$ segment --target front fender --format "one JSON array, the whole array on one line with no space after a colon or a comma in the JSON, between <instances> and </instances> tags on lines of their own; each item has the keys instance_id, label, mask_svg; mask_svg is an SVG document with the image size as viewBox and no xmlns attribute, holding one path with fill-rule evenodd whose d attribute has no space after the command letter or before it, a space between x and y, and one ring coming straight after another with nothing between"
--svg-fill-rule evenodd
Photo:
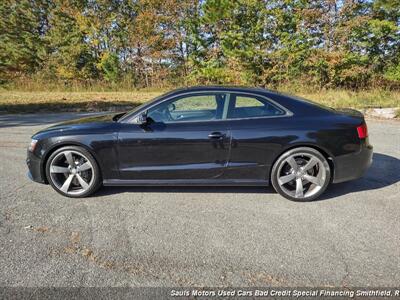
<instances>
[{"instance_id":1,"label":"front fender","mask_svg":"<svg viewBox=\"0 0 400 300\"><path fill-rule=\"evenodd\" d=\"M118 163L115 145L117 140L117 135L114 133L104 133L102 134L65 136L57 137L53 137L41 142L35 150L35 154L40 160L40 167L42 174L45 174L45 168L47 160L53 151L65 146L76 146L84 148L93 156L97 163L104 179L109 179L118 178Z\"/></svg>"}]
</instances>

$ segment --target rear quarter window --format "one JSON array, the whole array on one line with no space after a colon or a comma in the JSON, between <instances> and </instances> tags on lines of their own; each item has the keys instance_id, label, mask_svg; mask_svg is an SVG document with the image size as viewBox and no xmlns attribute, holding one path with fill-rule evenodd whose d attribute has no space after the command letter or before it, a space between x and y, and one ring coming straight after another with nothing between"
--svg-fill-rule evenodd
<instances>
[{"instance_id":1,"label":"rear quarter window","mask_svg":"<svg viewBox=\"0 0 400 300\"><path fill-rule=\"evenodd\" d=\"M268 117L284 115L286 114L286 112L269 101L261 97L250 95L244 95L234 94L231 101L232 101L227 117L230 119L247 118Z\"/></svg>"}]
</instances>

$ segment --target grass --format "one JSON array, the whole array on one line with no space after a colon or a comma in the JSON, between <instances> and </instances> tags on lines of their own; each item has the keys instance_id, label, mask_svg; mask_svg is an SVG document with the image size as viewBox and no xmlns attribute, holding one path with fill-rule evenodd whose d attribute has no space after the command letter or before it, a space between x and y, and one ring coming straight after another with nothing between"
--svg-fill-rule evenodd
<instances>
[{"instance_id":1,"label":"grass","mask_svg":"<svg viewBox=\"0 0 400 300\"><path fill-rule=\"evenodd\" d=\"M47 112L72 111L98 111L109 110L120 111L129 109L141 104L167 91L167 89L127 91L43 91L10 90L0 89L0 112L5 113L24 113ZM349 107L358 109L362 109L374 107L400 107L400 91L372 90L355 91L343 90L299 91L294 92L285 87L278 89L283 92L296 95L328 106L337 108L342 107Z\"/></svg>"},{"instance_id":2,"label":"grass","mask_svg":"<svg viewBox=\"0 0 400 300\"><path fill-rule=\"evenodd\" d=\"M396 107L400 107L400 91L372 90L355 91L343 90L325 90L327 91L315 92L305 92L291 93L299 96L335 108L353 108L360 109L373 108Z\"/></svg>"}]
</instances>

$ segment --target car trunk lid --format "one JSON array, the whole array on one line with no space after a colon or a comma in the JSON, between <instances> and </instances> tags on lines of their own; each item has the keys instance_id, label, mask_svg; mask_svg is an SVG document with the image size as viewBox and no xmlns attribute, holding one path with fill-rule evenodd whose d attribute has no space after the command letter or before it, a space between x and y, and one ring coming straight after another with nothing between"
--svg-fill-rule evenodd
<instances>
[{"instance_id":1,"label":"car trunk lid","mask_svg":"<svg viewBox=\"0 0 400 300\"><path fill-rule=\"evenodd\" d=\"M354 109L348 108L335 108L335 111L340 114L352 117L360 118L358 119L364 120L364 115L359 111Z\"/></svg>"}]
</instances>

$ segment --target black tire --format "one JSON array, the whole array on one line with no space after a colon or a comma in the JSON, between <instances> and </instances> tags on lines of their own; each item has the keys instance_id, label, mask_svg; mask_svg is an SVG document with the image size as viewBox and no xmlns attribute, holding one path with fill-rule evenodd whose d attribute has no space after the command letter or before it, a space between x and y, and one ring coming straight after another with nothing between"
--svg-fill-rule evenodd
<instances>
[{"instance_id":1,"label":"black tire","mask_svg":"<svg viewBox=\"0 0 400 300\"><path fill-rule=\"evenodd\" d=\"M307 147L299 147L287 151L278 158L274 164L271 173L271 181L274 188L279 194L287 199L294 201L302 201L300 202L312 201L318 198L327 188L330 182L331 176L331 172L329 164L323 154L313 148ZM306 165L298 165L299 172L295 172L288 161L292 158L299 164L298 160L302 159L303 156ZM317 163L313 168L308 171L303 169L307 164L307 156L316 158ZM308 172L314 172L314 168L320 177L316 184L313 183L304 179L304 175L312 179L317 178L310 175ZM311 188L316 190L307 191L297 194L297 180L301 181L299 190L306 190L303 187L307 185L311 190ZM281 179L285 177L296 176L295 178L284 184L282 184L283 180ZM290 168L289 173L282 173L285 167ZM289 190L289 188L294 188L294 190ZM308 192L311 196L306 196ZM305 181L306 185L302 185ZM288 185L293 185L294 182L294 187ZM278 181L280 178L280 184Z\"/></svg>"},{"instance_id":2,"label":"black tire","mask_svg":"<svg viewBox=\"0 0 400 300\"><path fill-rule=\"evenodd\" d=\"M86 197L92 194L98 190L102 185L102 178L100 170L98 165L91 153L82 147L76 146L65 146L54 151L47 160L46 165L46 176L48 181L55 191L56 190L59 194L67 197L74 198L81 198ZM61 157L62 153L69 152L71 151L78 158L80 154L85 160L89 161L91 165L90 174L90 182L85 190L81 192L65 192L61 190L59 182L56 182L56 179L51 176L50 169L52 165L53 160L58 157ZM60 173L66 177L72 174L64 173L66 174ZM83 186L80 188L84 189Z\"/></svg>"}]
</instances>

